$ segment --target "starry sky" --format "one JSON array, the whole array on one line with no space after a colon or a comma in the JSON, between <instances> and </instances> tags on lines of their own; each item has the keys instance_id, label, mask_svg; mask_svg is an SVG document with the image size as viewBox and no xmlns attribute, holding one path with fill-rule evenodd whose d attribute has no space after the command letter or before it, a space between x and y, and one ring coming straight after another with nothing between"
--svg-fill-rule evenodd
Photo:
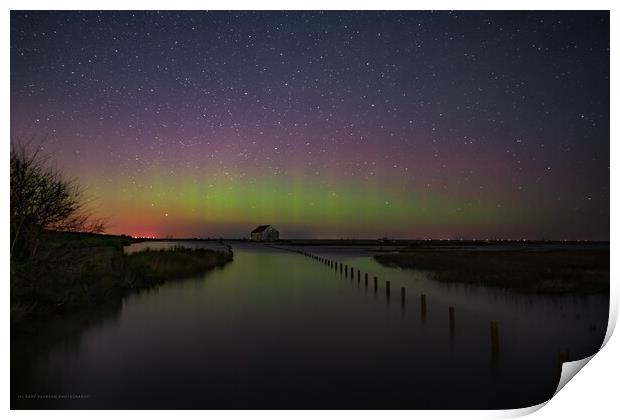
<instances>
[{"instance_id":1,"label":"starry sky","mask_svg":"<svg viewBox=\"0 0 620 420\"><path fill-rule=\"evenodd\" d=\"M609 122L609 12L397 12L157 11L56 12L12 11L11 16L11 138L47 138L43 146L66 176L75 178L86 188L96 214L108 220L108 232L144 236L207 237L243 237L258 224L273 224L285 238L446 238L609 239Z\"/></svg>"}]
</instances>

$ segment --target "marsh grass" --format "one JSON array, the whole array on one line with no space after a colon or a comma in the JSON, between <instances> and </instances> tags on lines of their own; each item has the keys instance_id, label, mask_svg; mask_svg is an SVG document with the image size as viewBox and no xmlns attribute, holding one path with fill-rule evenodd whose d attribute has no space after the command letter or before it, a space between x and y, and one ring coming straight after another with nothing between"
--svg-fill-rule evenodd
<instances>
[{"instance_id":1,"label":"marsh grass","mask_svg":"<svg viewBox=\"0 0 620 420\"><path fill-rule=\"evenodd\" d=\"M164 281L198 275L232 260L232 252L226 253L203 249L188 249L180 247L158 251L148 250L128 255L124 254L123 248L126 238L103 235L87 235L59 233L45 234L39 253L43 257L36 261L14 259L11 263L11 325L26 324L34 320L56 315L67 314L120 300L127 293L160 284Z\"/></svg>"},{"instance_id":2,"label":"marsh grass","mask_svg":"<svg viewBox=\"0 0 620 420\"><path fill-rule=\"evenodd\" d=\"M473 283L488 286L495 286L529 293L609 293L609 251L601 250L564 250L542 251L475 251L431 249L421 249L399 253L375 255L375 260L385 266L416 269L428 271L433 279L443 282Z\"/></svg>"},{"instance_id":3,"label":"marsh grass","mask_svg":"<svg viewBox=\"0 0 620 420\"><path fill-rule=\"evenodd\" d=\"M232 260L232 253L226 253L205 249L191 249L177 246L166 250L154 250L148 249L125 256L127 275L131 278L127 280L133 283L133 287L140 284L147 285L157 284L167 280L177 279L200 274L212 268L223 265L227 262Z\"/></svg>"}]
</instances>

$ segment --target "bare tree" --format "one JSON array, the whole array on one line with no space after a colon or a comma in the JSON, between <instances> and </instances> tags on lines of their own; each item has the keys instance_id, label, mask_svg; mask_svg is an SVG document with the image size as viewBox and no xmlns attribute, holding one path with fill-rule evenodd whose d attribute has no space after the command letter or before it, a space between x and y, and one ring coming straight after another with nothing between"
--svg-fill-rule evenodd
<instances>
[{"instance_id":1,"label":"bare tree","mask_svg":"<svg viewBox=\"0 0 620 420\"><path fill-rule=\"evenodd\" d=\"M104 228L102 221L95 219L87 208L88 200L83 190L75 180L66 178L63 173L52 165L48 156L41 155L41 143L34 147L29 143L23 143L12 138L10 160L10 212L11 258L17 257L33 258L36 254L41 234L46 230L100 233Z\"/></svg>"}]
</instances>

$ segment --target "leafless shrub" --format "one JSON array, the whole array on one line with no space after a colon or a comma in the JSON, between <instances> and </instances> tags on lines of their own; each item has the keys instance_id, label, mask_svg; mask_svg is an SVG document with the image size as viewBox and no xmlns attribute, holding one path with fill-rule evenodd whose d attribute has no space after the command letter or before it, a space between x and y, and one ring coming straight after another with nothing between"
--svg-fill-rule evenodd
<instances>
[{"instance_id":1,"label":"leafless shrub","mask_svg":"<svg viewBox=\"0 0 620 420\"><path fill-rule=\"evenodd\" d=\"M104 225L102 221L93 217L92 213L87 207L89 201L80 185L75 180L66 178L63 173L52 165L49 157L42 154L41 142L34 147L31 142L24 143L12 138L10 158L10 212L11 258L34 258L38 250L41 234L47 230L96 233L103 231Z\"/></svg>"}]
</instances>

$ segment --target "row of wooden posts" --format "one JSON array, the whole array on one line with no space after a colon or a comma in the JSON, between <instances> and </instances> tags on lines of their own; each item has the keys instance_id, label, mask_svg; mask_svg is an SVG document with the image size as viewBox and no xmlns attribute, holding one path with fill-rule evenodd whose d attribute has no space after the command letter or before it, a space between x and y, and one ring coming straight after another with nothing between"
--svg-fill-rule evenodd
<instances>
[{"instance_id":1,"label":"row of wooden posts","mask_svg":"<svg viewBox=\"0 0 620 420\"><path fill-rule=\"evenodd\" d=\"M350 277L352 281L356 275L354 267L350 267L346 264L339 262L303 251L296 251L305 256L313 259L328 266L343 275L343 270L345 278ZM499 338L498 323L495 321L490 321L490 328L491 350L495 358L499 353ZM449 330L452 337L455 331L455 308L451 305L448 309ZM422 321L426 321L427 309L427 301L425 293L420 295L421 315ZM400 293L401 305L404 309L406 301L406 288L401 286ZM391 289L391 284L389 280L385 282L386 299L390 301ZM373 275L373 284L375 295L378 291L378 277ZM364 283L366 288L368 288L369 280L369 274L364 272ZM361 271L357 268L357 283L361 284Z\"/></svg>"},{"instance_id":2,"label":"row of wooden posts","mask_svg":"<svg viewBox=\"0 0 620 420\"><path fill-rule=\"evenodd\" d=\"M343 275L343 269L345 277L350 277L353 281L355 273L355 269L345 264L309 253L301 250L293 250L296 252L326 265ZM490 321L490 337L492 358L495 364L499 359L499 329L497 321ZM557 372L558 379L560 377L563 363L568 362L568 349L558 351ZM455 331L455 308L449 305L448 314L450 335L453 336ZM427 301L425 293L420 295L421 313L422 322L426 320L427 308ZM406 289L401 287L401 305L404 309L406 298ZM390 281L385 281L386 298L390 300ZM373 275L373 283L375 295L378 291L378 277ZM364 279L365 287L368 288L369 273L364 273ZM361 272L358 268L357 273L357 279L359 285L361 281Z\"/></svg>"},{"instance_id":3,"label":"row of wooden posts","mask_svg":"<svg viewBox=\"0 0 620 420\"><path fill-rule=\"evenodd\" d=\"M281 248L285 250L295 252L315 260L326 265L343 275L343 269L345 277L349 277L349 272L352 281L354 277L354 268L342 263L312 254L304 251L287 248ZM497 362L499 358L499 330L497 321L490 321L490 330L491 352L493 361ZM560 377L563 363L568 362L569 358L569 350L567 348L558 352L557 367L557 372L558 378ZM451 305L448 309L448 314L450 335L453 336L455 331L455 308ZM421 314L422 321L426 321L427 307L426 294L420 294ZM406 298L406 291L404 287L401 287L401 305L404 310ZM385 281L386 299L390 300L390 281ZM378 292L378 277L373 275L374 290L375 294ZM364 273L364 279L365 287L368 288L369 273ZM361 272L358 268L357 273L358 284L360 284L361 278ZM275 248L280 248L273 246Z\"/></svg>"}]
</instances>

